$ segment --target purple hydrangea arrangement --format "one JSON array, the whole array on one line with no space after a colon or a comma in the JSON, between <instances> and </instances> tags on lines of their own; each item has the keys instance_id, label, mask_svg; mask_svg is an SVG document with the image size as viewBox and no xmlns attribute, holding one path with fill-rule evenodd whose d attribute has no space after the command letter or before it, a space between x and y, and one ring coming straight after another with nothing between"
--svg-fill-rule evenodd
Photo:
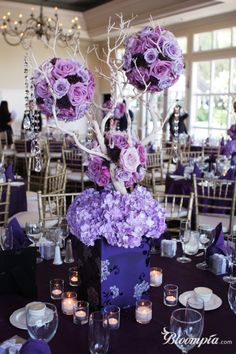
<instances>
[{"instance_id":1,"label":"purple hydrangea arrangement","mask_svg":"<svg viewBox=\"0 0 236 354\"><path fill-rule=\"evenodd\" d=\"M128 140L128 135L126 131L111 130L105 133L105 142L107 149L107 151L110 161L104 159L97 156L91 155L89 156L88 165L88 175L91 181L95 182L98 186L103 187L111 183L110 163L115 163L115 179L124 183L126 188L128 188L138 181L141 181L144 177L145 172L146 154L144 146L136 139L133 138L132 145L131 147ZM96 145L95 150L100 149Z\"/></svg>"},{"instance_id":2,"label":"purple hydrangea arrangement","mask_svg":"<svg viewBox=\"0 0 236 354\"><path fill-rule=\"evenodd\" d=\"M150 92L159 92L172 86L183 72L184 68L183 58L181 50L177 41L173 34L169 31L159 26L155 27L157 28L147 27L129 37L126 42L125 51L123 58L123 69L125 72L129 82L131 84L140 90L144 90L145 88Z\"/></svg>"},{"instance_id":3,"label":"purple hydrangea arrangement","mask_svg":"<svg viewBox=\"0 0 236 354\"><path fill-rule=\"evenodd\" d=\"M45 62L38 68L34 72L33 76L34 92L38 109L48 117L52 117L53 95L56 100L56 112L58 120L72 121L83 117L90 105L94 95L95 85L94 79L92 74L88 69L83 67L78 61L71 59L66 59L54 58Z\"/></svg>"},{"instance_id":4,"label":"purple hydrangea arrangement","mask_svg":"<svg viewBox=\"0 0 236 354\"><path fill-rule=\"evenodd\" d=\"M150 238L159 238L161 234L165 231L165 223L164 210L145 188L141 186L136 186L132 193L123 195L109 186L105 188L101 191L97 191L93 188L87 189L78 195L70 206L67 213L67 219L71 232L87 246L93 246L96 240L104 237L110 245L120 247L131 248L140 246L143 236Z\"/></svg>"}]
</instances>

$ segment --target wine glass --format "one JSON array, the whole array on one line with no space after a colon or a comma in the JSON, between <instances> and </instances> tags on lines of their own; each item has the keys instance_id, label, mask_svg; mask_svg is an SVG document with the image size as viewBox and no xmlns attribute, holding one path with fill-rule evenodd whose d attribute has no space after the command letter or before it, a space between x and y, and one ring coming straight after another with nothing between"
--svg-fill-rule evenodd
<instances>
[{"instance_id":1,"label":"wine glass","mask_svg":"<svg viewBox=\"0 0 236 354\"><path fill-rule=\"evenodd\" d=\"M48 342L53 338L57 330L58 326L58 315L56 306L50 303L37 302L33 302L26 306L26 324L29 335L32 339L39 339L44 340Z\"/></svg>"},{"instance_id":2,"label":"wine glass","mask_svg":"<svg viewBox=\"0 0 236 354\"><path fill-rule=\"evenodd\" d=\"M29 240L33 243L32 246L37 248L39 240L42 238L42 228L39 224L35 223L37 224L30 223L26 223L25 228L25 232ZM37 257L36 262L37 264L42 262L43 260L41 257Z\"/></svg>"},{"instance_id":3,"label":"wine glass","mask_svg":"<svg viewBox=\"0 0 236 354\"><path fill-rule=\"evenodd\" d=\"M223 280L228 283L232 283L236 281L236 277L233 274L234 265L236 260L236 253L235 242L233 236L229 236L227 239L226 250L226 256L228 263L229 268L229 272L230 274L223 277Z\"/></svg>"},{"instance_id":4,"label":"wine glass","mask_svg":"<svg viewBox=\"0 0 236 354\"><path fill-rule=\"evenodd\" d=\"M214 241L214 233L211 233L212 229L212 228L205 226L200 226L199 229L199 240L204 250L204 261L200 263L196 264L196 267L201 270L206 270L209 268L207 263L206 258L207 249Z\"/></svg>"},{"instance_id":5,"label":"wine glass","mask_svg":"<svg viewBox=\"0 0 236 354\"><path fill-rule=\"evenodd\" d=\"M65 254L66 240L70 233L68 224L66 219L62 219L59 223L59 234L62 241L62 248L63 248L62 252L61 252L64 257Z\"/></svg>"},{"instance_id":6,"label":"wine glass","mask_svg":"<svg viewBox=\"0 0 236 354\"><path fill-rule=\"evenodd\" d=\"M109 332L108 319L106 318L102 312L98 311L91 313L89 320L89 349L91 354L106 354L108 350L109 346Z\"/></svg>"},{"instance_id":7,"label":"wine glass","mask_svg":"<svg viewBox=\"0 0 236 354\"><path fill-rule=\"evenodd\" d=\"M191 262L191 259L187 257L186 258L185 251L185 244L189 242L191 233L190 226L190 225L189 221L181 221L180 226L180 233L179 235L182 246L183 253L182 256L177 258L177 261L183 263L187 263Z\"/></svg>"},{"instance_id":8,"label":"wine glass","mask_svg":"<svg viewBox=\"0 0 236 354\"><path fill-rule=\"evenodd\" d=\"M236 280L234 283L230 283L229 285L228 294L228 301L231 309L236 315Z\"/></svg>"},{"instance_id":9,"label":"wine glass","mask_svg":"<svg viewBox=\"0 0 236 354\"><path fill-rule=\"evenodd\" d=\"M203 318L200 312L194 309L188 308L181 308L173 311L170 320L170 331L175 334L174 342L177 347L181 350L183 354L188 352L197 345L197 340L201 337L203 330L204 323L203 322Z\"/></svg>"},{"instance_id":10,"label":"wine glass","mask_svg":"<svg viewBox=\"0 0 236 354\"><path fill-rule=\"evenodd\" d=\"M2 226L0 232L0 243L2 250L12 250L13 248L13 231L11 226Z\"/></svg>"}]
</instances>

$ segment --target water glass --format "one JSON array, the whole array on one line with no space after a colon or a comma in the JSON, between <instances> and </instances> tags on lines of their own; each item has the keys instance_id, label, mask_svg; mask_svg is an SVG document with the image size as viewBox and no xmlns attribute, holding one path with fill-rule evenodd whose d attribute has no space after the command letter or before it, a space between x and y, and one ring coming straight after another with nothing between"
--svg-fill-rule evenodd
<instances>
[{"instance_id":1,"label":"water glass","mask_svg":"<svg viewBox=\"0 0 236 354\"><path fill-rule=\"evenodd\" d=\"M236 315L236 282L232 283L230 283L228 291L228 301L231 309Z\"/></svg>"},{"instance_id":2,"label":"water glass","mask_svg":"<svg viewBox=\"0 0 236 354\"><path fill-rule=\"evenodd\" d=\"M44 340L48 342L53 338L57 330L58 326L58 315L56 306L50 303L44 303L37 302L29 304L26 308L26 322L27 328L29 335L32 339L39 339Z\"/></svg>"},{"instance_id":3,"label":"water glass","mask_svg":"<svg viewBox=\"0 0 236 354\"><path fill-rule=\"evenodd\" d=\"M199 232L197 231L191 231L190 234L190 238L188 242L186 243L185 248L185 253L189 255L193 255L197 254L197 253L199 249Z\"/></svg>"},{"instance_id":4,"label":"water glass","mask_svg":"<svg viewBox=\"0 0 236 354\"><path fill-rule=\"evenodd\" d=\"M233 236L229 236L227 239L226 248L226 258L228 262L229 272L230 274L223 277L223 280L228 283L233 283L236 281L236 277L233 274L234 267L236 260L236 248L235 241Z\"/></svg>"},{"instance_id":5,"label":"water glass","mask_svg":"<svg viewBox=\"0 0 236 354\"><path fill-rule=\"evenodd\" d=\"M178 286L173 284L166 284L164 287L164 304L167 306L176 306L178 302Z\"/></svg>"},{"instance_id":6,"label":"water glass","mask_svg":"<svg viewBox=\"0 0 236 354\"><path fill-rule=\"evenodd\" d=\"M202 316L200 312L194 309L186 308L181 308L173 311L170 320L170 331L176 335L174 342L177 347L184 353L188 353L188 351L195 347L197 343L197 339L201 337L203 330L204 323Z\"/></svg>"},{"instance_id":7,"label":"water glass","mask_svg":"<svg viewBox=\"0 0 236 354\"><path fill-rule=\"evenodd\" d=\"M196 267L201 270L205 270L209 269L209 267L206 261L206 255L207 249L214 241L214 236L212 232L211 233L212 229L206 225L204 226L200 226L199 229L199 240L204 249L204 261L200 263L196 264Z\"/></svg>"},{"instance_id":8,"label":"water glass","mask_svg":"<svg viewBox=\"0 0 236 354\"><path fill-rule=\"evenodd\" d=\"M13 248L13 231L11 226L5 226L7 227L2 226L0 232L0 243L2 250L12 250Z\"/></svg>"},{"instance_id":9,"label":"water glass","mask_svg":"<svg viewBox=\"0 0 236 354\"><path fill-rule=\"evenodd\" d=\"M108 321L104 316L102 312L98 311L91 313L91 314L89 318L89 349L91 354L106 354L108 350L109 346L109 330Z\"/></svg>"},{"instance_id":10,"label":"water glass","mask_svg":"<svg viewBox=\"0 0 236 354\"><path fill-rule=\"evenodd\" d=\"M205 308L204 301L201 297L196 294L193 294L187 298L186 304L186 308L194 309L201 313L203 319L204 321L204 316Z\"/></svg>"},{"instance_id":11,"label":"water glass","mask_svg":"<svg viewBox=\"0 0 236 354\"><path fill-rule=\"evenodd\" d=\"M180 240L182 244L183 253L182 256L177 258L177 261L181 263L187 263L191 262L191 259L187 257L186 258L185 251L185 245L189 242L191 233L190 226L190 225L189 221L184 220L186 221L181 221L180 226L180 235L179 233Z\"/></svg>"}]
</instances>

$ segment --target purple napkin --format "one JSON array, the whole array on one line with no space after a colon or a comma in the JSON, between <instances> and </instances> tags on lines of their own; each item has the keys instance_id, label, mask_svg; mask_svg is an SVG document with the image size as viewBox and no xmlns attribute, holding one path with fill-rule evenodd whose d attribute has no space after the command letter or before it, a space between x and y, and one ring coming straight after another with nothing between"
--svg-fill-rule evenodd
<instances>
[{"instance_id":1,"label":"purple napkin","mask_svg":"<svg viewBox=\"0 0 236 354\"><path fill-rule=\"evenodd\" d=\"M183 176L184 174L185 166L183 166L183 165L179 163L174 173L172 174L174 175L178 175Z\"/></svg>"},{"instance_id":2,"label":"purple napkin","mask_svg":"<svg viewBox=\"0 0 236 354\"><path fill-rule=\"evenodd\" d=\"M20 354L52 354L49 346L46 341L33 339L29 339L28 341L24 343L22 347L21 346Z\"/></svg>"},{"instance_id":3,"label":"purple napkin","mask_svg":"<svg viewBox=\"0 0 236 354\"><path fill-rule=\"evenodd\" d=\"M231 166L236 166L236 152L234 152L231 157Z\"/></svg>"},{"instance_id":4,"label":"purple napkin","mask_svg":"<svg viewBox=\"0 0 236 354\"><path fill-rule=\"evenodd\" d=\"M236 169L232 168L230 168L226 173L226 175L224 176L219 177L219 179L221 179L234 180L236 172Z\"/></svg>"},{"instance_id":5,"label":"purple napkin","mask_svg":"<svg viewBox=\"0 0 236 354\"><path fill-rule=\"evenodd\" d=\"M9 164L6 169L5 174L6 180L7 180L11 179L9 180L14 181L13 165L14 164Z\"/></svg>"},{"instance_id":6,"label":"purple napkin","mask_svg":"<svg viewBox=\"0 0 236 354\"><path fill-rule=\"evenodd\" d=\"M196 162L194 165L193 174L197 175L195 176L197 177L201 177L202 172L201 171L197 165Z\"/></svg>"},{"instance_id":7,"label":"purple napkin","mask_svg":"<svg viewBox=\"0 0 236 354\"><path fill-rule=\"evenodd\" d=\"M217 253L220 254L226 255L226 249L224 241L224 235L222 229L222 223L219 223L216 227L216 228L211 231L211 239L215 239L214 240L212 244L207 250L207 256L206 258L208 262L209 256L210 256Z\"/></svg>"},{"instance_id":8,"label":"purple napkin","mask_svg":"<svg viewBox=\"0 0 236 354\"><path fill-rule=\"evenodd\" d=\"M13 218L8 224L8 226L12 227L13 237L13 249L18 249L26 247L30 244L30 242L26 236L17 219L15 218Z\"/></svg>"}]
</instances>

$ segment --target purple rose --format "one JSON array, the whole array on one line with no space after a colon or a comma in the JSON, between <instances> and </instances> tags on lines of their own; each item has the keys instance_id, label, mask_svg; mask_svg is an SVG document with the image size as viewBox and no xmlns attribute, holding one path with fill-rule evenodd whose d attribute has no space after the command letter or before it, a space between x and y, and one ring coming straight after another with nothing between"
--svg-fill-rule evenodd
<instances>
[{"instance_id":1,"label":"purple rose","mask_svg":"<svg viewBox=\"0 0 236 354\"><path fill-rule=\"evenodd\" d=\"M140 161L138 153L135 147L130 147L126 149L122 149L120 155L120 164L125 171L131 172L135 172L137 171L137 167L140 165Z\"/></svg>"},{"instance_id":2,"label":"purple rose","mask_svg":"<svg viewBox=\"0 0 236 354\"><path fill-rule=\"evenodd\" d=\"M169 77L166 77L159 81L159 87L162 91L163 90L171 86L175 83L175 81Z\"/></svg>"},{"instance_id":3,"label":"purple rose","mask_svg":"<svg viewBox=\"0 0 236 354\"><path fill-rule=\"evenodd\" d=\"M180 75L183 73L184 69L184 65L183 61L177 60L173 63L172 67L173 73L179 76Z\"/></svg>"},{"instance_id":4,"label":"purple rose","mask_svg":"<svg viewBox=\"0 0 236 354\"><path fill-rule=\"evenodd\" d=\"M59 79L55 81L53 88L54 93L58 99L59 99L66 95L68 92L70 85L67 79L61 78L59 78Z\"/></svg>"},{"instance_id":5,"label":"purple rose","mask_svg":"<svg viewBox=\"0 0 236 354\"><path fill-rule=\"evenodd\" d=\"M64 108L58 109L57 114L58 119L61 120L65 120L72 121L77 119L77 116L75 111L73 107L68 107L70 108Z\"/></svg>"},{"instance_id":6,"label":"purple rose","mask_svg":"<svg viewBox=\"0 0 236 354\"><path fill-rule=\"evenodd\" d=\"M159 60L152 64L151 69L151 75L155 77L159 80L163 78L165 78L169 76L171 72L171 68L172 66L171 62L167 61L163 61Z\"/></svg>"},{"instance_id":7,"label":"purple rose","mask_svg":"<svg viewBox=\"0 0 236 354\"><path fill-rule=\"evenodd\" d=\"M42 104L38 105L39 110L48 117L52 116L52 106L49 106L45 104Z\"/></svg>"},{"instance_id":8,"label":"purple rose","mask_svg":"<svg viewBox=\"0 0 236 354\"><path fill-rule=\"evenodd\" d=\"M69 76L71 75L75 75L76 73L76 62L72 60L68 59L57 59L54 66L53 73L56 78Z\"/></svg>"},{"instance_id":9,"label":"purple rose","mask_svg":"<svg viewBox=\"0 0 236 354\"><path fill-rule=\"evenodd\" d=\"M46 80L44 79L40 81L35 87L35 88L36 97L47 98L45 97L50 97L51 95L49 88L49 86Z\"/></svg>"},{"instance_id":10,"label":"purple rose","mask_svg":"<svg viewBox=\"0 0 236 354\"><path fill-rule=\"evenodd\" d=\"M173 60L174 60L182 56L181 50L179 46L177 41L175 40L173 40L169 42L167 41L163 43L163 55L168 57Z\"/></svg>"},{"instance_id":11,"label":"purple rose","mask_svg":"<svg viewBox=\"0 0 236 354\"><path fill-rule=\"evenodd\" d=\"M93 74L92 76L91 72L89 72L89 80L87 88L87 98L90 100L92 100L94 95L95 89L95 84Z\"/></svg>"},{"instance_id":12,"label":"purple rose","mask_svg":"<svg viewBox=\"0 0 236 354\"><path fill-rule=\"evenodd\" d=\"M91 180L95 182L96 180L96 176L100 175L101 170L103 162L102 158L94 156L92 156L91 158L90 156L88 167L88 175Z\"/></svg>"},{"instance_id":13,"label":"purple rose","mask_svg":"<svg viewBox=\"0 0 236 354\"><path fill-rule=\"evenodd\" d=\"M109 184L111 178L109 169L105 166L102 166L101 171L100 169L100 174L96 175L96 183L99 184L97 185L102 187L108 185L108 182Z\"/></svg>"},{"instance_id":14,"label":"purple rose","mask_svg":"<svg viewBox=\"0 0 236 354\"><path fill-rule=\"evenodd\" d=\"M140 161L141 164L144 165L145 165L146 159L146 154L144 146L141 144L137 144L136 146L136 150L137 149Z\"/></svg>"},{"instance_id":15,"label":"purple rose","mask_svg":"<svg viewBox=\"0 0 236 354\"><path fill-rule=\"evenodd\" d=\"M70 86L68 93L68 96L70 101L73 106L76 106L86 101L87 91L86 87L81 83L79 82L75 84Z\"/></svg>"},{"instance_id":16,"label":"purple rose","mask_svg":"<svg viewBox=\"0 0 236 354\"><path fill-rule=\"evenodd\" d=\"M129 172L119 168L117 168L115 174L116 179L121 181L125 182L129 181L132 176L133 175Z\"/></svg>"},{"instance_id":17,"label":"purple rose","mask_svg":"<svg viewBox=\"0 0 236 354\"><path fill-rule=\"evenodd\" d=\"M77 71L76 71L78 76L81 78L82 82L87 83L88 83L88 82L90 78L90 77L89 73L87 69L83 68L83 66L79 65L77 67Z\"/></svg>"},{"instance_id":18,"label":"purple rose","mask_svg":"<svg viewBox=\"0 0 236 354\"><path fill-rule=\"evenodd\" d=\"M156 61L157 59L158 53L157 49L153 48L151 48L147 49L144 53L144 58L148 64L150 64Z\"/></svg>"},{"instance_id":19,"label":"purple rose","mask_svg":"<svg viewBox=\"0 0 236 354\"><path fill-rule=\"evenodd\" d=\"M84 102L80 104L81 105L76 106L76 117L78 118L82 118L87 110L88 110L88 102Z\"/></svg>"}]
</instances>

